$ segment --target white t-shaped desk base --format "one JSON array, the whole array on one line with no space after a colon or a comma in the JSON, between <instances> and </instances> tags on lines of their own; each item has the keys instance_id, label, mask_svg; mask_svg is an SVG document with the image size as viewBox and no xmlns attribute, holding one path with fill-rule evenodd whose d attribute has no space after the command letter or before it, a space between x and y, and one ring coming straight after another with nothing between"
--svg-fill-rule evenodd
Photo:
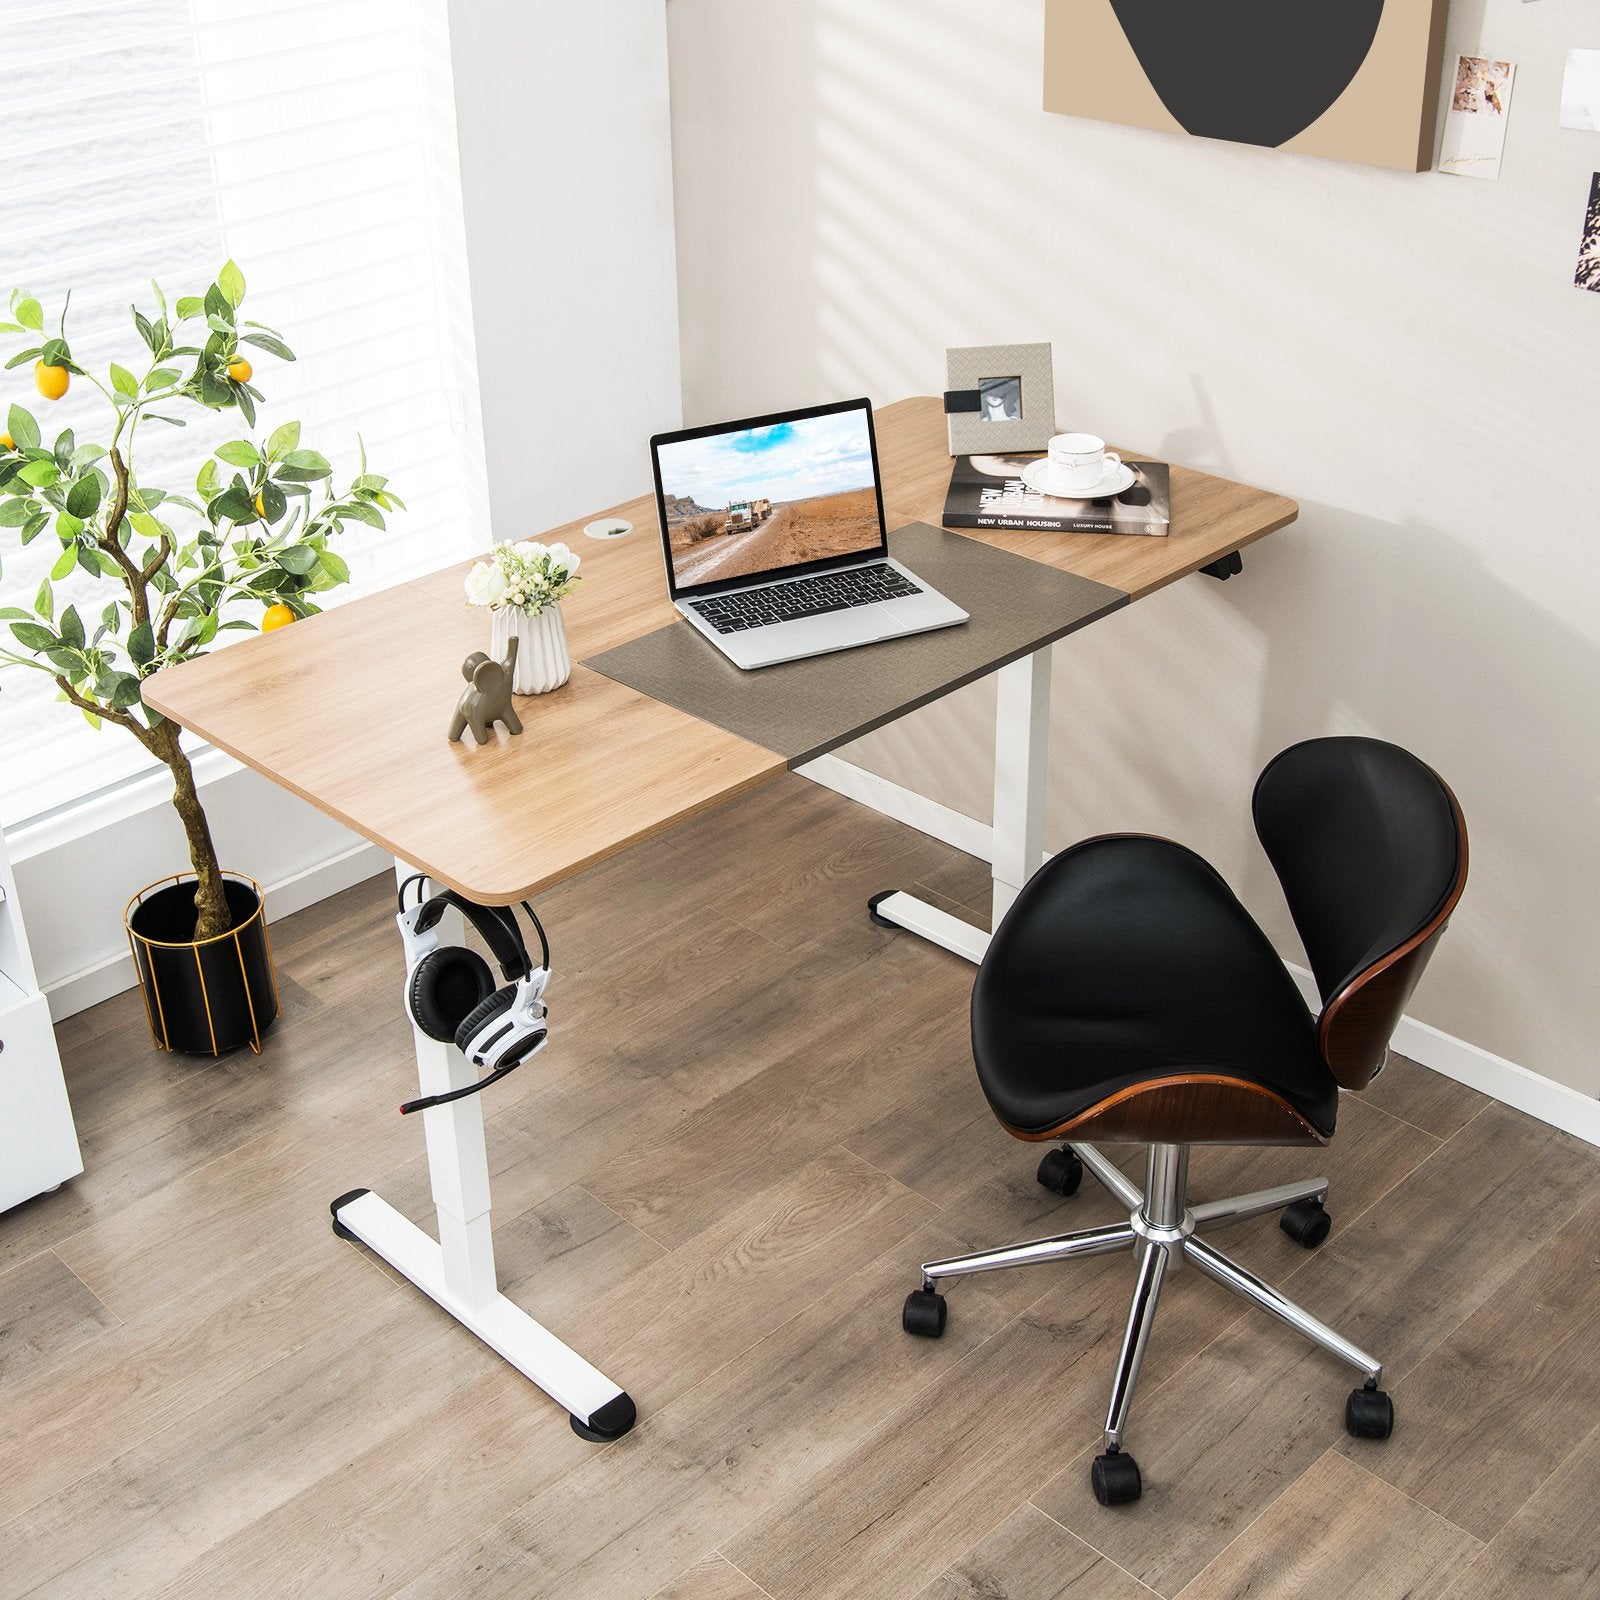
<instances>
[{"instance_id":1,"label":"white t-shaped desk base","mask_svg":"<svg viewBox=\"0 0 1600 1600\"><path fill-rule=\"evenodd\" d=\"M1051 649L1048 645L998 670L994 774L991 929L996 927L1043 858L1048 755ZM982 961L991 934L901 890L870 902L873 918L925 938L976 964Z\"/></svg>"},{"instance_id":2,"label":"white t-shaped desk base","mask_svg":"<svg viewBox=\"0 0 1600 1600\"><path fill-rule=\"evenodd\" d=\"M422 1111L431 1185L439 1234L437 1242L380 1197L367 1190L355 1190L331 1203L335 1233L363 1242L566 1409L579 1435L597 1441L619 1437L632 1427L637 1411L627 1394L499 1291L491 1238L490 1191L481 1101L475 1095ZM421 1095L440 1094L473 1083L477 1075L457 1048L431 1038L413 1026ZM440 924L440 944L464 942L462 914L451 908ZM413 868L397 861L397 877L402 881L415 875Z\"/></svg>"}]
</instances>

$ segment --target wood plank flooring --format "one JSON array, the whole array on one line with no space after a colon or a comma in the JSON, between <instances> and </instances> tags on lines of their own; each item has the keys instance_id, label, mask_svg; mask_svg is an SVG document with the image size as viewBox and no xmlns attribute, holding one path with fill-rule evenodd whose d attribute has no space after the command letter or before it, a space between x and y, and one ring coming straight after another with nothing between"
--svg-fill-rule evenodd
<instances>
[{"instance_id":1,"label":"wood plank flooring","mask_svg":"<svg viewBox=\"0 0 1600 1600\"><path fill-rule=\"evenodd\" d=\"M1403 1060L1345 1108L1328 1151L1197 1151L1191 1180L1202 1198L1326 1170L1335 1230L1320 1252L1301 1252L1267 1218L1231 1231L1223 1247L1385 1358L1399 1424L1385 1445L1343 1434L1344 1371L1191 1272L1170 1281L1128 1436L1148 1486L1138 1507L1100 1509L1087 1487L1130 1285L1127 1257L953 1284L947 1337L930 1344L899 1332L899 1303L926 1257L1112 1219L1116 1206L1091 1180L1068 1202L1033 1183L1037 1151L1003 1135L977 1092L965 1029L971 967L866 920L867 895L900 885L981 915L984 866L799 779L786 778L595 869L540 901L555 948L551 1047L490 1095L490 1149L502 1285L636 1395L641 1424L606 1448L579 1442L561 1412L378 1260L328 1231L327 1200L364 1184L424 1222L431 1212L418 1128L392 1110L413 1082L390 885L380 878L274 925L286 1014L264 1053L214 1062L156 1055L131 993L72 1019L59 1030L88 1170L63 1190L0 1216L0 1598L560 1597L564 1600L1220 1600L1254 1596L1600 1599L1600 1390L1591 1332L1600 1313L1600 1152Z\"/></svg>"}]
</instances>

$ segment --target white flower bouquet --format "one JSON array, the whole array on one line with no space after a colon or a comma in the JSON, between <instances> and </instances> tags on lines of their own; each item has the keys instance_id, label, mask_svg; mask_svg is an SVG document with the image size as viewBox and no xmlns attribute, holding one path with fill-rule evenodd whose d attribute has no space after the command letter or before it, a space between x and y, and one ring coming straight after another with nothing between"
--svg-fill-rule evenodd
<instances>
[{"instance_id":1,"label":"white flower bouquet","mask_svg":"<svg viewBox=\"0 0 1600 1600\"><path fill-rule=\"evenodd\" d=\"M475 564L465 578L465 595L470 605L495 609L510 608L532 617L561 602L574 588L581 559L562 542L547 546L535 541L496 543L488 559Z\"/></svg>"}]
</instances>

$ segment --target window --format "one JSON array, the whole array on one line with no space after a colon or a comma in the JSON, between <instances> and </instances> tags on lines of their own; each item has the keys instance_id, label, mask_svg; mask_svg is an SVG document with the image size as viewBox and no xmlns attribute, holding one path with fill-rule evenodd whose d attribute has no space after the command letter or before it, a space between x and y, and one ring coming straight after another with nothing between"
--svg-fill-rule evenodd
<instances>
[{"instance_id":1,"label":"window","mask_svg":"<svg viewBox=\"0 0 1600 1600\"><path fill-rule=\"evenodd\" d=\"M323 599L331 604L457 560L489 543L478 393L462 228L445 0L333 0L269 5L263 0L39 0L6 8L0 62L0 142L7 173L0 230L0 288L23 286L52 310L72 290L69 330L76 360L97 369L141 351L127 305L151 303L151 277L171 296L201 291L230 256L248 278L247 314L282 331L300 359L290 366L258 352L255 383L268 397L253 431L236 411L190 418L185 430L146 426L138 439L142 480L183 493L211 446L295 417L344 482L357 471L358 433L374 471L385 473L409 508L384 531L349 532L339 547L354 581ZM152 766L137 743L115 728L94 733L40 672L0 669L0 822L10 826L81 800ZM41 400L26 366L0 375L0 416L11 399L29 406L51 439L64 427L104 440L103 401L81 381L58 403ZM26 603L61 549L49 532L21 551L14 530L0 530L6 604ZM81 589L104 603L103 585L76 572L58 586L58 603Z\"/></svg>"}]
</instances>

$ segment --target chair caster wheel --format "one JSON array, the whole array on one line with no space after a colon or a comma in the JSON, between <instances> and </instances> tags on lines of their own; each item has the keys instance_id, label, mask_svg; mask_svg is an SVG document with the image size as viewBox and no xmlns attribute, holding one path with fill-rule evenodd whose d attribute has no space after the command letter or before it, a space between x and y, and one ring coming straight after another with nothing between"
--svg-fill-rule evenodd
<instances>
[{"instance_id":1,"label":"chair caster wheel","mask_svg":"<svg viewBox=\"0 0 1600 1600\"><path fill-rule=\"evenodd\" d=\"M1091 1485L1096 1499L1101 1505L1108 1506L1132 1503L1138 1500L1142 1493L1142 1479L1137 1462L1129 1455L1119 1452L1098 1455L1091 1464Z\"/></svg>"},{"instance_id":2,"label":"chair caster wheel","mask_svg":"<svg viewBox=\"0 0 1600 1600\"><path fill-rule=\"evenodd\" d=\"M1322 1201L1313 1199L1296 1202L1285 1209L1279 1219L1280 1229L1290 1238L1305 1248L1312 1249L1323 1244L1331 1229L1331 1219Z\"/></svg>"},{"instance_id":3,"label":"chair caster wheel","mask_svg":"<svg viewBox=\"0 0 1600 1600\"><path fill-rule=\"evenodd\" d=\"M902 1315L902 1326L906 1332L920 1337L936 1339L944 1334L947 1318L947 1303L943 1295L934 1290L918 1289L909 1294L904 1304Z\"/></svg>"},{"instance_id":4,"label":"chair caster wheel","mask_svg":"<svg viewBox=\"0 0 1600 1600\"><path fill-rule=\"evenodd\" d=\"M1076 1193L1081 1183L1084 1169L1080 1158L1067 1147L1050 1150L1040 1161L1036 1174L1038 1183L1053 1193L1066 1197Z\"/></svg>"},{"instance_id":5,"label":"chair caster wheel","mask_svg":"<svg viewBox=\"0 0 1600 1600\"><path fill-rule=\"evenodd\" d=\"M1394 1412L1392 1401L1386 1392L1376 1388L1358 1388L1351 1392L1347 1401L1345 1419L1347 1431L1352 1437L1382 1440L1390 1437L1393 1428Z\"/></svg>"}]
</instances>

